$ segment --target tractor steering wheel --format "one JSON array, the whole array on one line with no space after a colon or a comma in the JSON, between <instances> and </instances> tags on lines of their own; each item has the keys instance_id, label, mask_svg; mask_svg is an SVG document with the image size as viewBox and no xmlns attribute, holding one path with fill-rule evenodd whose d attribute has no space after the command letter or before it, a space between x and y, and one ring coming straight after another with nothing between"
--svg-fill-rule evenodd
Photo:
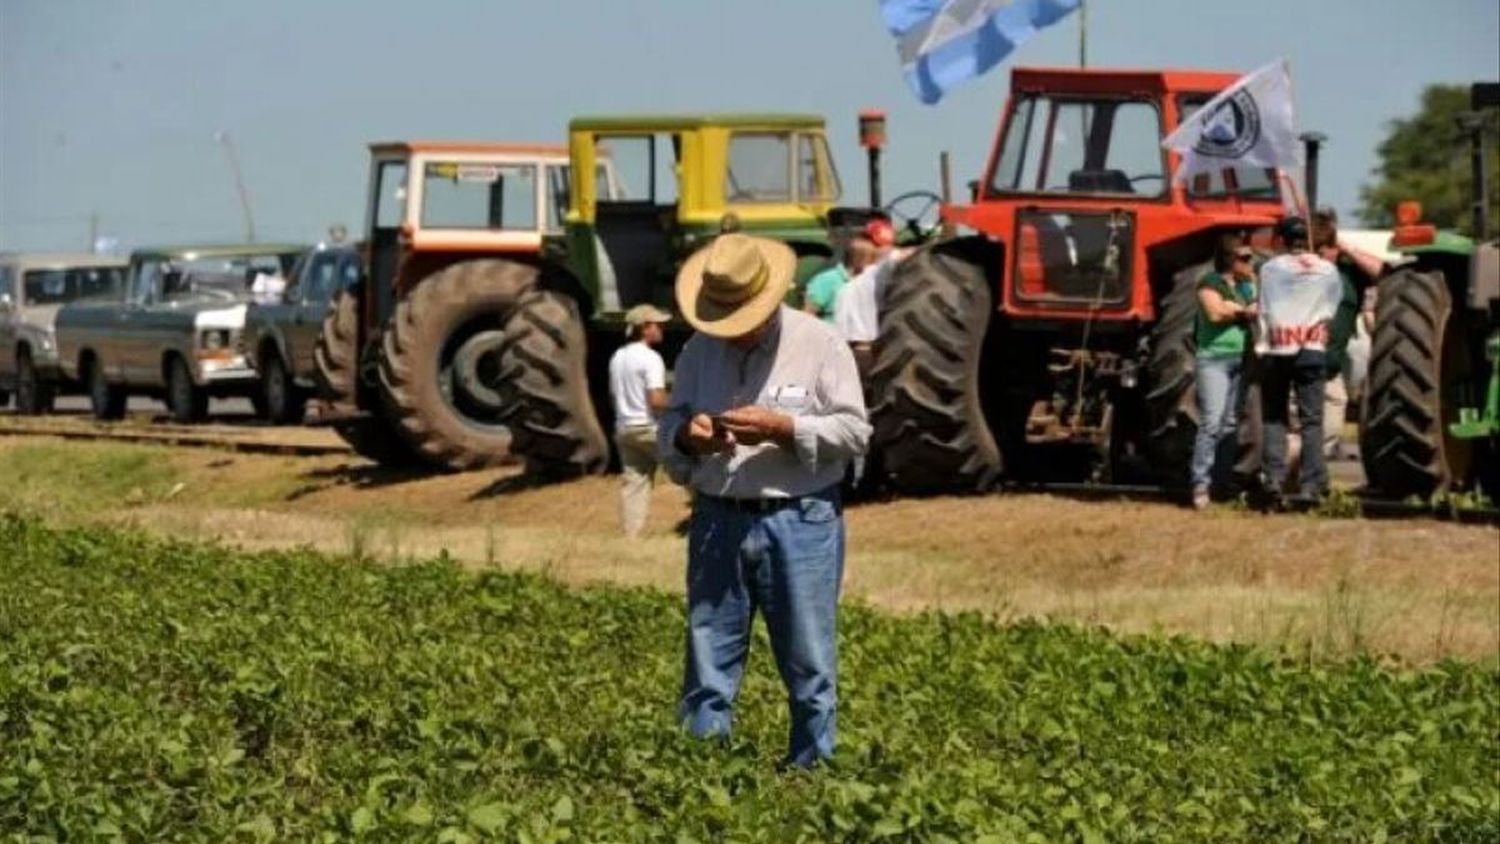
<instances>
[{"instance_id":1,"label":"tractor steering wheel","mask_svg":"<svg viewBox=\"0 0 1500 844\"><path fill-rule=\"evenodd\" d=\"M900 195L885 204L881 210L900 228L904 228L915 241L920 242L927 240L938 227L939 223L935 213L943 200L938 194L927 190L915 190ZM924 220L930 213L933 214L932 222L924 224Z\"/></svg>"}]
</instances>

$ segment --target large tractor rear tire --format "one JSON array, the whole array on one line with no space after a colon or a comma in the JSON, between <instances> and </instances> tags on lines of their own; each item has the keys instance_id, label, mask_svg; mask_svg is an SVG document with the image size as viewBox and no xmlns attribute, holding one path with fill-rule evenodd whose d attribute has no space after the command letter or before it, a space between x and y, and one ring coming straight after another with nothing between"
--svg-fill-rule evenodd
<instances>
[{"instance_id":1,"label":"large tractor rear tire","mask_svg":"<svg viewBox=\"0 0 1500 844\"><path fill-rule=\"evenodd\" d=\"M1146 373L1146 400L1148 419L1147 452L1158 481L1170 489L1185 489L1189 481L1189 470L1198 421L1195 384L1197 281L1211 268L1211 264L1196 264L1178 271L1173 277L1171 288L1159 305L1157 323L1152 327Z\"/></svg>"},{"instance_id":2,"label":"large tractor rear tire","mask_svg":"<svg viewBox=\"0 0 1500 844\"><path fill-rule=\"evenodd\" d=\"M513 317L507 322L500 383L515 452L524 456L529 472L546 477L601 473L608 467L609 447L589 392L586 333L576 299L553 290L534 290L526 294Z\"/></svg>"},{"instance_id":3,"label":"large tractor rear tire","mask_svg":"<svg viewBox=\"0 0 1500 844\"><path fill-rule=\"evenodd\" d=\"M358 335L361 301L356 290L344 290L337 295L325 316L314 352L316 380L319 395L341 413L354 413L357 409L356 396L359 354ZM332 424L333 429L356 453L383 466L405 468L421 465L417 455L388 421L378 416L352 417Z\"/></svg>"},{"instance_id":4,"label":"large tractor rear tire","mask_svg":"<svg viewBox=\"0 0 1500 844\"><path fill-rule=\"evenodd\" d=\"M961 238L928 246L896 265L885 292L875 362L870 374L874 449L878 452L887 484L896 492L919 494L988 490L996 483L1002 468L1002 455L984 412L980 386L980 371L993 302L983 249L988 245L976 238Z\"/></svg>"},{"instance_id":5,"label":"large tractor rear tire","mask_svg":"<svg viewBox=\"0 0 1500 844\"><path fill-rule=\"evenodd\" d=\"M537 268L507 260L471 260L449 266L420 281L398 304L383 334L378 369L382 401L394 426L418 455L428 463L444 469L467 470L500 463L511 455L512 434L506 423L508 411L495 387L502 365L500 361L505 329L522 298L536 286Z\"/></svg>"},{"instance_id":6,"label":"large tractor rear tire","mask_svg":"<svg viewBox=\"0 0 1500 844\"><path fill-rule=\"evenodd\" d=\"M1442 272L1399 269L1380 281L1361 427L1361 454L1370 489L1397 498L1435 495L1468 481L1473 459L1473 443L1449 436L1447 425L1457 419L1457 386L1469 378L1471 369L1463 330L1458 326L1449 289Z\"/></svg>"}]
</instances>

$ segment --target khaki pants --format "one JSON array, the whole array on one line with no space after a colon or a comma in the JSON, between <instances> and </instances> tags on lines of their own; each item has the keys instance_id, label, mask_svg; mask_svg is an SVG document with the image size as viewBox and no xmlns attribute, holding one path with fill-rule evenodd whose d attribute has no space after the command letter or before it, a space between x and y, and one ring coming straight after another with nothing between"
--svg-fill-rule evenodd
<instances>
[{"instance_id":1,"label":"khaki pants","mask_svg":"<svg viewBox=\"0 0 1500 844\"><path fill-rule=\"evenodd\" d=\"M657 464L656 426L641 425L618 430L615 435L615 443L619 451L622 469L622 484L620 494L622 526L626 535L633 538L643 530L650 508L651 496Z\"/></svg>"}]
</instances>

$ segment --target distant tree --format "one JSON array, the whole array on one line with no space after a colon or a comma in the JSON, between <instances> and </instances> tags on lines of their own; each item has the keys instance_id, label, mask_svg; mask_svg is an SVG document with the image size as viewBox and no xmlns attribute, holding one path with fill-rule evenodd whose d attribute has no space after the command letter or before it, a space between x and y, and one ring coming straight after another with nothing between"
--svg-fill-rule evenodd
<instances>
[{"instance_id":1,"label":"distant tree","mask_svg":"<svg viewBox=\"0 0 1500 844\"><path fill-rule=\"evenodd\" d=\"M1423 204L1425 222L1469 234L1472 227L1470 146L1467 133L1458 128L1458 116L1470 109L1468 85L1431 85L1423 92L1420 111L1412 116L1391 121L1386 139L1378 146L1379 165L1372 171L1372 180L1362 187L1359 215L1365 224L1383 229L1392 226L1395 203L1413 198ZM1491 227L1500 222L1500 133L1500 124L1493 109L1487 115L1486 149L1489 177L1488 192Z\"/></svg>"}]
</instances>

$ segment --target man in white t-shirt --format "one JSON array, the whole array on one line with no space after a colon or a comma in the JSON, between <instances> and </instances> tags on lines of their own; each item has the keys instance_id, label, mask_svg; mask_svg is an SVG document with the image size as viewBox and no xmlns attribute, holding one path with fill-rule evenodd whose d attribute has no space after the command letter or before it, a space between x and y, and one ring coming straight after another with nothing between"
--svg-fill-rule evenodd
<instances>
[{"instance_id":1,"label":"man in white t-shirt","mask_svg":"<svg viewBox=\"0 0 1500 844\"><path fill-rule=\"evenodd\" d=\"M862 236L875 246L875 256L853 279L840 290L834 304L834 323L837 330L851 346L862 377L873 363L873 347L879 333L879 304L894 264L905 258L906 251L895 248L895 234L890 222L875 219L864 228Z\"/></svg>"},{"instance_id":2,"label":"man in white t-shirt","mask_svg":"<svg viewBox=\"0 0 1500 844\"><path fill-rule=\"evenodd\" d=\"M1276 227L1275 237L1279 253L1260 268L1257 354L1261 357L1262 403L1265 469L1272 494L1279 495L1288 477L1287 441L1290 398L1294 394L1301 423L1303 442L1322 443L1324 391L1330 327L1344 290L1336 267L1310 249L1311 238L1306 220L1295 216L1284 218ZM1307 497L1320 498L1327 493L1328 477L1322 450L1316 447L1302 450L1301 489Z\"/></svg>"},{"instance_id":3,"label":"man in white t-shirt","mask_svg":"<svg viewBox=\"0 0 1500 844\"><path fill-rule=\"evenodd\" d=\"M648 304L632 307L626 315L628 343L615 352L609 363L609 381L615 416L615 441L622 465L621 516L625 534L632 538L638 535L646 522L657 463L657 418L667 406L664 360L655 349L663 340L663 324L671 320L671 315Z\"/></svg>"}]
</instances>

